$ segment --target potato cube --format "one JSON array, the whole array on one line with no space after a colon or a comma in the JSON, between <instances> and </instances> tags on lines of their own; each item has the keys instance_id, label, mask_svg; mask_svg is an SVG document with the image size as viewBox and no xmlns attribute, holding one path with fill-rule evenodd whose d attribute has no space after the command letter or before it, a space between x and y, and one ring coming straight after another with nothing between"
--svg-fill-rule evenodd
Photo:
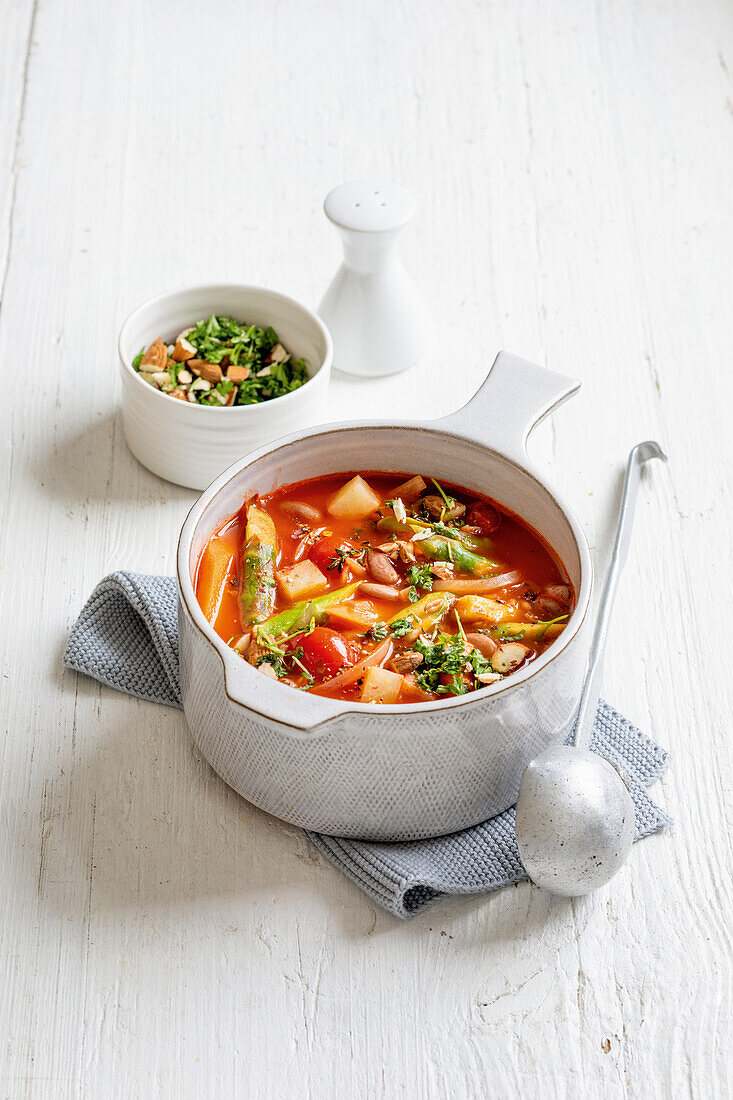
<instances>
[{"instance_id":1,"label":"potato cube","mask_svg":"<svg viewBox=\"0 0 733 1100\"><path fill-rule=\"evenodd\" d=\"M371 666L366 670L361 695L361 701L367 703L374 703L389 704L396 703L402 689L403 677L386 669L376 666Z\"/></svg>"},{"instance_id":2,"label":"potato cube","mask_svg":"<svg viewBox=\"0 0 733 1100\"><path fill-rule=\"evenodd\" d=\"M289 601L296 602L304 600L324 590L328 584L328 580L318 567L311 560L307 559L289 567L276 571L276 578L283 594Z\"/></svg>"},{"instance_id":3,"label":"potato cube","mask_svg":"<svg viewBox=\"0 0 733 1100\"><path fill-rule=\"evenodd\" d=\"M379 619L379 615L371 602L364 600L358 600L335 605L327 609L329 624L338 629L341 628L364 631Z\"/></svg>"},{"instance_id":4,"label":"potato cube","mask_svg":"<svg viewBox=\"0 0 733 1100\"><path fill-rule=\"evenodd\" d=\"M338 490L329 503L328 508L329 513L334 516L353 518L363 518L375 510L380 505L380 500L368 484L360 475L356 475Z\"/></svg>"},{"instance_id":5,"label":"potato cube","mask_svg":"<svg viewBox=\"0 0 733 1100\"><path fill-rule=\"evenodd\" d=\"M457 599L455 606L455 612L464 623L479 623L497 624L503 621L509 620L513 612L513 607L507 603L503 603L491 598L472 595L468 595Z\"/></svg>"}]
</instances>

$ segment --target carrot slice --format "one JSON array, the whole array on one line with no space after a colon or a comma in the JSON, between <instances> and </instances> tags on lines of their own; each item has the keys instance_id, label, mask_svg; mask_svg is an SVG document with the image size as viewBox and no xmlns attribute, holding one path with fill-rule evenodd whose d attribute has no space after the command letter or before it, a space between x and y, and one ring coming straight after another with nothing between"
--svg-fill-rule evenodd
<instances>
[{"instance_id":1,"label":"carrot slice","mask_svg":"<svg viewBox=\"0 0 733 1100\"><path fill-rule=\"evenodd\" d=\"M213 538L207 544L200 559L197 580L197 594L200 605L208 621L215 627L226 586L227 580L233 565L234 555L230 547L218 538Z\"/></svg>"}]
</instances>

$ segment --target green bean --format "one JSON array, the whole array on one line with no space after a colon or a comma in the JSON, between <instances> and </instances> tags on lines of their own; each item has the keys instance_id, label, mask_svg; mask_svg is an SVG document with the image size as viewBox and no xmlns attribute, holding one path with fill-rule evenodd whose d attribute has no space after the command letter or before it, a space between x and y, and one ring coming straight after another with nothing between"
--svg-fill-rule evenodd
<instances>
[{"instance_id":1,"label":"green bean","mask_svg":"<svg viewBox=\"0 0 733 1100\"><path fill-rule=\"evenodd\" d=\"M532 623L524 622L506 622L498 625L490 631L494 637L502 641L515 640L519 641L524 639L532 641L551 640L559 635L567 624L561 620L568 619L567 614L552 620Z\"/></svg>"},{"instance_id":2,"label":"green bean","mask_svg":"<svg viewBox=\"0 0 733 1100\"><path fill-rule=\"evenodd\" d=\"M311 618L315 618L317 623L322 613L329 607L338 604L351 597L360 585L361 581L356 581L340 589L328 592L323 595L307 601L302 601L280 612L274 616L259 624L259 630L274 638L285 633L290 633L294 630L307 628Z\"/></svg>"},{"instance_id":3,"label":"green bean","mask_svg":"<svg viewBox=\"0 0 733 1100\"><path fill-rule=\"evenodd\" d=\"M443 525L431 524L409 518L405 524L400 524L397 520L390 517L385 517L377 522L378 530L411 537L417 531L434 531L430 538L420 539L418 544L428 558L454 562L458 568L483 577L499 568L498 563L474 552L480 549L490 549L490 540L482 540ZM440 543L449 544L453 554L451 558L449 551L438 549ZM459 563L459 555L462 560L465 564ZM430 550L426 549L430 544Z\"/></svg>"},{"instance_id":4,"label":"green bean","mask_svg":"<svg viewBox=\"0 0 733 1100\"><path fill-rule=\"evenodd\" d=\"M432 529L436 534L459 542L467 549L483 557L493 550L494 544L490 538L476 536L437 522L428 523L410 518L409 523L418 525L420 529Z\"/></svg>"},{"instance_id":5,"label":"green bean","mask_svg":"<svg viewBox=\"0 0 733 1100\"><path fill-rule=\"evenodd\" d=\"M408 621L413 629L418 628L424 631L428 631L438 624L455 602L455 595L449 592L442 592L436 593L430 592L411 605L403 609L389 620L388 625L391 626L397 622Z\"/></svg>"}]
</instances>

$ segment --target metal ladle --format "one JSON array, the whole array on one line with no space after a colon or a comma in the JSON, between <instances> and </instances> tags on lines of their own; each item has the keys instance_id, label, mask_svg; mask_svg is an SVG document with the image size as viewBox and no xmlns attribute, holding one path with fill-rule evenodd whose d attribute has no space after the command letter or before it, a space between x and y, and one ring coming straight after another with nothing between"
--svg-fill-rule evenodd
<instances>
[{"instance_id":1,"label":"metal ladle","mask_svg":"<svg viewBox=\"0 0 733 1100\"><path fill-rule=\"evenodd\" d=\"M521 859L531 880L554 894L579 897L607 883L624 864L635 835L635 808L623 776L609 760L588 749L599 700L603 654L611 611L620 573L628 553L642 465L653 458L668 459L658 442L648 441L635 445L629 456L614 546L600 603L572 744L553 747L530 762L522 777L516 808L516 834Z\"/></svg>"}]
</instances>

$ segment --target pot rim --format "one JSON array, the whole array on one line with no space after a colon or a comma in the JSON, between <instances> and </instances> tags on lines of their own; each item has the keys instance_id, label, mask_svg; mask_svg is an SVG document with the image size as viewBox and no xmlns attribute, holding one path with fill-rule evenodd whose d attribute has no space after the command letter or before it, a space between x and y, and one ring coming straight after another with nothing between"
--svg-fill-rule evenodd
<instances>
[{"instance_id":1,"label":"pot rim","mask_svg":"<svg viewBox=\"0 0 733 1100\"><path fill-rule=\"evenodd\" d=\"M155 399L166 401L166 406L161 406L161 410L170 405L170 396L146 383L132 365L132 361L124 349L128 332L138 315L147 309L190 293L231 292L254 293L278 300L305 316L315 327L324 341L325 349L320 361L303 385L297 389L270 400L250 405L226 406L202 405L197 402L188 402L182 407L200 410L197 414L220 415L225 413L243 420L250 419L263 415L262 409L281 408L284 402L292 403L299 400L304 391L311 392L317 380L323 381L323 376L329 374L333 359L333 344L329 330L318 315L296 299L279 291L260 285L230 282L220 283L187 284L152 296L135 307L126 317L120 328L117 344L118 353L123 373L133 377L144 390Z\"/></svg>"},{"instance_id":2,"label":"pot rim","mask_svg":"<svg viewBox=\"0 0 733 1100\"><path fill-rule=\"evenodd\" d=\"M451 436L500 458L511 465L517 473L534 481L546 492L569 526L577 549L580 566L580 584L575 607L562 634L539 658L500 682L463 695L439 700L374 706L370 704L309 695L309 699L324 703L323 716L318 726L348 714L390 718L399 715L441 714L445 711L478 704L519 689L530 679L540 674L574 642L589 612L593 580L593 568L588 542L579 521L570 507L550 487L537 471L522 464L503 451L468 437L445 423L446 418L429 422L364 420L325 424L288 435L250 452L219 475L191 507L182 526L178 541L176 570L179 594L193 625L218 654L224 666L224 690L229 700L251 714L302 732L304 728L232 696L228 686L226 672L233 659L241 663L237 667L249 668L216 633L204 615L196 597L188 563L191 543L196 528L205 511L224 487L256 461L270 453L322 435L370 429L392 430L396 429ZM281 697L286 702L294 690L291 686L267 680L268 690L289 694ZM515 512L519 519L531 525L529 520ZM248 669L254 677L256 669Z\"/></svg>"}]
</instances>

